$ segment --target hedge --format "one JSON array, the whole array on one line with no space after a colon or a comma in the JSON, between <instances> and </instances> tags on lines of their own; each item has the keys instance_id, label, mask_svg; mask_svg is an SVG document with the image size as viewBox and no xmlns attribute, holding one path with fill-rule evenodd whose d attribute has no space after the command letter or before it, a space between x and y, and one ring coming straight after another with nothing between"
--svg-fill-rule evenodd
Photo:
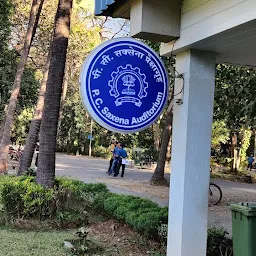
<instances>
[{"instance_id":1,"label":"hedge","mask_svg":"<svg viewBox=\"0 0 256 256\"><path fill-rule=\"evenodd\" d=\"M118 220L126 223L139 232L149 238L159 239L159 229L161 226L161 224L167 224L168 220L168 207L161 208L155 203L149 200L133 196L127 195L120 195L112 193L101 193L96 195L94 201L94 207L102 212L105 212L111 216Z\"/></svg>"}]
</instances>

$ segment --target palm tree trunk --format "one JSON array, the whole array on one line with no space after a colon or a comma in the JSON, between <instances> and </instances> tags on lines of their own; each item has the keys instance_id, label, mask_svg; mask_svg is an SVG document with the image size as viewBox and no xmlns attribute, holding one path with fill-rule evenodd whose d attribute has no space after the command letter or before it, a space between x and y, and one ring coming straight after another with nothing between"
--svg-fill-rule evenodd
<instances>
[{"instance_id":1,"label":"palm tree trunk","mask_svg":"<svg viewBox=\"0 0 256 256\"><path fill-rule=\"evenodd\" d=\"M158 159L156 168L154 173L151 179L151 181L156 182L160 182L164 181L164 175L165 165L167 150L171 135L172 125L173 115L172 110L168 112L167 113L165 123L165 127L162 134L161 141L161 145Z\"/></svg>"},{"instance_id":2,"label":"palm tree trunk","mask_svg":"<svg viewBox=\"0 0 256 256\"><path fill-rule=\"evenodd\" d=\"M58 123L63 80L65 71L65 67L68 43L72 5L73 0L59 0L58 8L55 19L54 34L52 45L52 53L47 84L46 89L45 102L40 131L40 149L39 154L37 175L36 179L37 183L42 185L45 187L53 187L55 175L55 159L56 143Z\"/></svg>"},{"instance_id":3,"label":"palm tree trunk","mask_svg":"<svg viewBox=\"0 0 256 256\"><path fill-rule=\"evenodd\" d=\"M33 27L32 36L29 47L30 49L32 45L32 43L33 42L37 29L40 18L41 13L43 8L44 2L44 0L38 0L40 1L39 4L35 20Z\"/></svg>"},{"instance_id":4,"label":"palm tree trunk","mask_svg":"<svg viewBox=\"0 0 256 256\"><path fill-rule=\"evenodd\" d=\"M44 107L44 102L46 87L48 77L50 62L51 52L51 48L50 46L49 53L47 59L46 65L44 71L43 78L41 84L40 90L38 95L38 99L35 111L34 116L31 122L29 131L28 135L26 139L25 147L20 161L20 167L18 173L18 175L22 175L31 165L37 140L38 140L38 136L40 129L41 122L43 109Z\"/></svg>"},{"instance_id":5,"label":"palm tree trunk","mask_svg":"<svg viewBox=\"0 0 256 256\"><path fill-rule=\"evenodd\" d=\"M62 119L63 121L63 113L65 101L67 93L68 85L68 71L66 67L66 69L64 79L62 91L61 103L60 106L60 112L59 117L58 130L60 130Z\"/></svg>"},{"instance_id":6,"label":"palm tree trunk","mask_svg":"<svg viewBox=\"0 0 256 256\"><path fill-rule=\"evenodd\" d=\"M154 143L155 149L156 149L158 150L160 146L160 136L161 138L160 133L160 127L158 126L161 126L157 123L153 124L153 129L154 139Z\"/></svg>"},{"instance_id":7,"label":"palm tree trunk","mask_svg":"<svg viewBox=\"0 0 256 256\"><path fill-rule=\"evenodd\" d=\"M5 122L1 141L0 146L0 173L3 173L7 171L7 161L8 151L10 140L11 131L13 124L15 111L18 100L22 77L27 60L33 35L34 26L36 18L37 11L40 0L33 0L30 15L24 46L20 60L17 67L17 71L14 82L13 88L9 102L7 110L6 118Z\"/></svg>"}]
</instances>

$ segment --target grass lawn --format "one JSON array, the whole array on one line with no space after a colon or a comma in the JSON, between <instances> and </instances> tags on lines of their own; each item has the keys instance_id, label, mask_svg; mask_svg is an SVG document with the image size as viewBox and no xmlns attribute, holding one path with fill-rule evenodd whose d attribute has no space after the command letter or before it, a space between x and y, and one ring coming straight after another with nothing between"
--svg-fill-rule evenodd
<instances>
[{"instance_id":1,"label":"grass lawn","mask_svg":"<svg viewBox=\"0 0 256 256\"><path fill-rule=\"evenodd\" d=\"M63 245L66 239L72 239L74 232L70 231L29 231L19 230L7 227L0 226L0 256L64 256L71 255L65 249Z\"/></svg>"}]
</instances>

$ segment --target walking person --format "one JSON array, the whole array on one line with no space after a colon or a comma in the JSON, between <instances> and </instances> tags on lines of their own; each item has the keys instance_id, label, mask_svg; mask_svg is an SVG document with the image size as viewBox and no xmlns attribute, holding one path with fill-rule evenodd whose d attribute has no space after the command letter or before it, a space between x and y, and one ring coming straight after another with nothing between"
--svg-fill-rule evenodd
<instances>
[{"instance_id":1,"label":"walking person","mask_svg":"<svg viewBox=\"0 0 256 256\"><path fill-rule=\"evenodd\" d=\"M247 170L250 169L251 172L252 169L254 160L255 160L252 154L248 159L248 163Z\"/></svg>"},{"instance_id":2,"label":"walking person","mask_svg":"<svg viewBox=\"0 0 256 256\"><path fill-rule=\"evenodd\" d=\"M118 155L119 153L119 162L117 170L115 174L114 173L114 177L118 176L119 174L120 168L122 167L121 177L125 176L124 175L125 167L125 163L123 163L123 159L124 160L128 157L127 154L126 149L125 151L124 146L121 142L119 148L119 150Z\"/></svg>"},{"instance_id":3,"label":"walking person","mask_svg":"<svg viewBox=\"0 0 256 256\"><path fill-rule=\"evenodd\" d=\"M111 158L109 163L109 167L107 173L111 173L110 172L113 162L114 158L114 154L113 154L116 144L116 143L115 139L112 139L111 144L109 148L111 154Z\"/></svg>"},{"instance_id":4,"label":"walking person","mask_svg":"<svg viewBox=\"0 0 256 256\"><path fill-rule=\"evenodd\" d=\"M108 174L111 175L113 173L114 175L118 167L120 157L119 156L119 149L120 145L116 140L116 147L114 148L113 155L113 160L111 168Z\"/></svg>"}]
</instances>

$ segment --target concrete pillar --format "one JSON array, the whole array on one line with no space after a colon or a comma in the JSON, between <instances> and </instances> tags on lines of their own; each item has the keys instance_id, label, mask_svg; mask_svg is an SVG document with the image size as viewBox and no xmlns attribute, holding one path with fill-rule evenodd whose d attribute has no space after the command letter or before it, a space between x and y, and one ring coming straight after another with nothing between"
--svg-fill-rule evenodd
<instances>
[{"instance_id":1,"label":"concrete pillar","mask_svg":"<svg viewBox=\"0 0 256 256\"><path fill-rule=\"evenodd\" d=\"M170 195L167 256L206 256L207 224L209 176L210 172L209 168L211 135L213 104L215 77L215 56L213 53L190 50L177 55L176 62L176 69L184 78L184 84L183 93L179 95L180 89L181 79L177 78L175 82L179 88L175 88L176 97L180 98L183 94L183 105L175 103L174 110L172 151Z\"/></svg>"}]
</instances>

